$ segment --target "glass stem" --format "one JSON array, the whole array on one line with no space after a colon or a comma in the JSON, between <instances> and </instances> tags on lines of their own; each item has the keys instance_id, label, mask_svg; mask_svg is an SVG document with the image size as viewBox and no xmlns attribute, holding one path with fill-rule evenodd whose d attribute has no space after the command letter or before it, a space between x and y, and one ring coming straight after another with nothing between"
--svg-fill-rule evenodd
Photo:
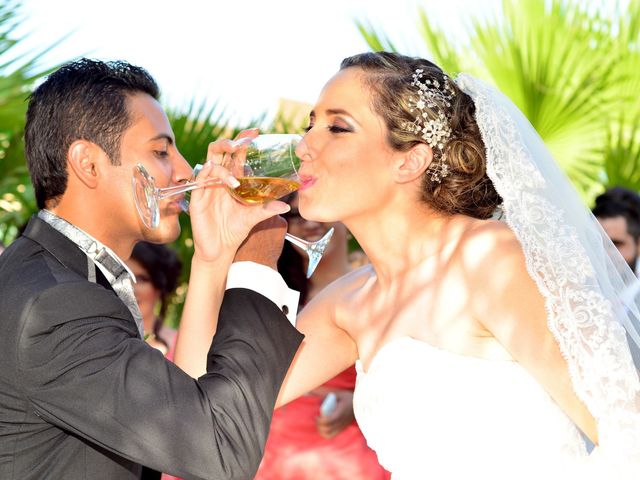
<instances>
[{"instance_id":1,"label":"glass stem","mask_svg":"<svg viewBox=\"0 0 640 480\"><path fill-rule=\"evenodd\" d=\"M175 195L200 188L209 185L223 185L222 181L216 178L211 178L203 181L197 182L191 182L171 187L164 188L158 189L158 198L163 199Z\"/></svg>"},{"instance_id":2,"label":"glass stem","mask_svg":"<svg viewBox=\"0 0 640 480\"><path fill-rule=\"evenodd\" d=\"M307 251L308 247L309 247L310 243L286 232L285 237L290 243L291 243L299 247L305 251Z\"/></svg>"}]
</instances>

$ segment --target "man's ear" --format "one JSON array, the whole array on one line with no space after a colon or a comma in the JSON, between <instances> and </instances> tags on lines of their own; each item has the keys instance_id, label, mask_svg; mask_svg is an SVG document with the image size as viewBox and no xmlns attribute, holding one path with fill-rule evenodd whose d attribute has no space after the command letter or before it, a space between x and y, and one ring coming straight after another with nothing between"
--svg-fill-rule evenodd
<instances>
[{"instance_id":1,"label":"man's ear","mask_svg":"<svg viewBox=\"0 0 640 480\"><path fill-rule=\"evenodd\" d=\"M70 145L67 156L67 160L70 172L73 172L77 178L89 188L93 189L97 186L99 177L100 169L99 155L102 151L95 143L84 140L76 140Z\"/></svg>"},{"instance_id":2,"label":"man's ear","mask_svg":"<svg viewBox=\"0 0 640 480\"><path fill-rule=\"evenodd\" d=\"M406 183L411 182L423 175L433 160L433 153L431 148L427 145L423 143L419 143L399 156L396 163L395 174L395 180L400 183Z\"/></svg>"}]
</instances>

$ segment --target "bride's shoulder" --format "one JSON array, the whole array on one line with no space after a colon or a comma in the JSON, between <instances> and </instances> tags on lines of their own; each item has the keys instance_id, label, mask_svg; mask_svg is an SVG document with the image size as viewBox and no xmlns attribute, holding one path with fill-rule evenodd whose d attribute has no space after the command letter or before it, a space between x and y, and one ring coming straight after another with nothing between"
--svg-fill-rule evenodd
<instances>
[{"instance_id":1,"label":"bride's shoulder","mask_svg":"<svg viewBox=\"0 0 640 480\"><path fill-rule=\"evenodd\" d=\"M497 261L505 261L510 260L519 262L523 257L522 247L515 233L503 222L491 219L487 220L472 219L461 235L459 246L460 256L466 265L482 267Z\"/></svg>"},{"instance_id":2,"label":"bride's shoulder","mask_svg":"<svg viewBox=\"0 0 640 480\"><path fill-rule=\"evenodd\" d=\"M343 299L347 299L367 285L370 281L375 279L375 273L371 264L366 264L347 273L341 277L335 280L322 291L325 295L330 296L337 301Z\"/></svg>"},{"instance_id":3,"label":"bride's shoulder","mask_svg":"<svg viewBox=\"0 0 640 480\"><path fill-rule=\"evenodd\" d=\"M478 318L485 318L497 309L496 305L505 305L504 298L538 298L539 292L527 268L527 262L522 246L515 233L504 223L494 220L480 220L475 222L465 232L460 243L460 265L464 273L464 277L471 291L483 293L475 296L474 308L479 307ZM490 307L490 311L482 310Z\"/></svg>"},{"instance_id":4,"label":"bride's shoulder","mask_svg":"<svg viewBox=\"0 0 640 480\"><path fill-rule=\"evenodd\" d=\"M374 271L371 265L367 264L352 271L335 280L324 288L305 306L304 310L322 313L327 319L331 318L337 322L336 318L348 318L345 312L350 310L355 304L360 304L364 292L375 277Z\"/></svg>"}]
</instances>

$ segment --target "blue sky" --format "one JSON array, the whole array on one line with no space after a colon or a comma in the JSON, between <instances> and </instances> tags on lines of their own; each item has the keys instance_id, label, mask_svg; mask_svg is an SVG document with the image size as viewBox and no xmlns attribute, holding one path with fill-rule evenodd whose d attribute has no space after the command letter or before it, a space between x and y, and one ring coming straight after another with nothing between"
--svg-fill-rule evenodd
<instances>
[{"instance_id":1,"label":"blue sky","mask_svg":"<svg viewBox=\"0 0 640 480\"><path fill-rule=\"evenodd\" d=\"M473 17L490 15L498 8L499 0L248 0L171 0L23 0L24 21L19 32L26 36L26 46L37 49L65 36L71 35L45 58L45 62L62 62L81 55L104 59L123 59L146 67L158 81L163 91L164 103L173 106L184 105L194 98L220 102L234 121L241 122L275 109L281 97L312 104L326 80L336 71L342 58L368 49L356 28L354 19L367 20L387 34L405 54L428 55L421 43L417 27L419 6L457 38L464 42L464 25Z\"/></svg>"}]
</instances>

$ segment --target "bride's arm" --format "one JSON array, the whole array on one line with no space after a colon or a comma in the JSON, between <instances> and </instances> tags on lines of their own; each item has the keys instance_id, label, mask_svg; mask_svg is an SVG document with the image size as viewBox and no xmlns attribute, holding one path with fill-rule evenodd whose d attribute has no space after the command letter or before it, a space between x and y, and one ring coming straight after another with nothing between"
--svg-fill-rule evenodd
<instances>
[{"instance_id":1,"label":"bride's arm","mask_svg":"<svg viewBox=\"0 0 640 480\"><path fill-rule=\"evenodd\" d=\"M474 315L496 338L509 352L543 387L555 401L592 442L597 443L597 427L593 417L574 391L567 364L553 335L547 326L547 314L545 306L545 299L528 273L520 243L509 229L499 224L492 224L479 231L464 245L465 257L468 263L476 262L471 277L478 287L474 291L473 305ZM484 260L477 261L479 253Z\"/></svg>"},{"instance_id":2,"label":"bride's arm","mask_svg":"<svg viewBox=\"0 0 640 480\"><path fill-rule=\"evenodd\" d=\"M254 225L271 217L267 222L262 224L262 231L252 235L253 239L258 236L263 248L253 248L257 261L276 263L284 238L286 223L282 218L273 216L288 210L288 206L281 202L273 202L260 206L244 206L235 201L222 187L214 186L195 190L191 194L190 213L195 251L193 256L188 290L177 338L174 363L195 379L206 372L207 354L217 327L217 320L226 285L227 273L238 248ZM212 177L221 179L232 186L228 171L220 166L224 155L235 150L237 146L229 140L223 139L209 144L208 161L197 177L199 181ZM238 138L254 135L258 132L249 130L241 133ZM264 234L267 228L272 232Z\"/></svg>"},{"instance_id":3,"label":"bride's arm","mask_svg":"<svg viewBox=\"0 0 640 480\"><path fill-rule=\"evenodd\" d=\"M350 290L352 283L353 273L334 282L317 295L313 299L299 314L296 324L296 328L305 335L304 339L288 372L280 391L276 406L281 406L321 385L355 363L358 357L356 343L344 329L337 325L350 319L337 319L338 307L344 297L344 292Z\"/></svg>"},{"instance_id":4,"label":"bride's arm","mask_svg":"<svg viewBox=\"0 0 640 480\"><path fill-rule=\"evenodd\" d=\"M234 255L222 255L214 261L200 260L195 253L192 262L187 294L177 336L175 352L173 362L193 378L197 378L206 372L206 365L207 353L217 326L217 320L225 288L227 272Z\"/></svg>"},{"instance_id":5,"label":"bride's arm","mask_svg":"<svg viewBox=\"0 0 640 480\"><path fill-rule=\"evenodd\" d=\"M287 310L295 312L297 305L297 293L289 289L276 271L276 266L286 231L286 222L280 217L275 217L257 224L233 257L234 251L224 251L218 256L205 262L194 254L188 292L178 333L174 362L192 377L197 378L206 373L207 354L217 327L217 320L227 284L227 275L232 261L241 262L232 266L236 269L229 272L229 282L233 281L233 287L250 289L262 294L281 307L287 304ZM236 321L244 321L241 317ZM296 293L293 299L291 293Z\"/></svg>"}]
</instances>

